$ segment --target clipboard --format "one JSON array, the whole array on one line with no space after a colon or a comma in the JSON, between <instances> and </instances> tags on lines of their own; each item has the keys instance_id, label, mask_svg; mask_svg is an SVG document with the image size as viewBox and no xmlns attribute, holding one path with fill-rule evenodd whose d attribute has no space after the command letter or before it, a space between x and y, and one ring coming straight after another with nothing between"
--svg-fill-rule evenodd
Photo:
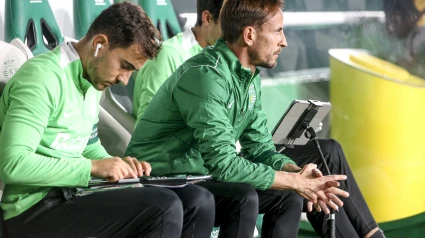
<instances>
[{"instance_id":1,"label":"clipboard","mask_svg":"<svg viewBox=\"0 0 425 238\"><path fill-rule=\"evenodd\" d=\"M156 177L152 176L145 176L137 178L131 178L119 180L115 182L109 182L103 179L91 179L87 187L79 187L75 188L74 195L77 196L84 196L98 192L102 192L111 190L120 189L142 187L152 187L175 188L180 188L185 186L189 184L193 184L204 181L213 179L211 175L177 175L173 176L160 176Z\"/></svg>"},{"instance_id":2,"label":"clipboard","mask_svg":"<svg viewBox=\"0 0 425 238\"><path fill-rule=\"evenodd\" d=\"M171 188L176 187L182 187L188 185L186 184L191 184L203 181L212 179L212 175L178 175L174 176L145 176L137 178L132 178L122 179L115 182L109 182L105 180L101 179L93 179L89 181L88 187L95 188L111 186L120 186L132 184L140 184L144 186L167 187Z\"/></svg>"}]
</instances>

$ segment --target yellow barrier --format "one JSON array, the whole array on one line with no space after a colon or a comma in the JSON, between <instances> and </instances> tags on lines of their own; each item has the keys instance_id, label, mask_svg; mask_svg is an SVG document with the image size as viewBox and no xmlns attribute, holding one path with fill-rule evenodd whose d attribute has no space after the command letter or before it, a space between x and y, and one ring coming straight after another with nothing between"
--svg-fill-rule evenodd
<instances>
[{"instance_id":1,"label":"yellow barrier","mask_svg":"<svg viewBox=\"0 0 425 238\"><path fill-rule=\"evenodd\" d=\"M410 74L404 69L369 55L359 50L339 49L329 50L331 71L330 96L333 107L331 111L331 136L339 141L342 145L359 186L377 222L384 222L397 220L421 213L425 211L425 81Z\"/></svg>"}]
</instances>

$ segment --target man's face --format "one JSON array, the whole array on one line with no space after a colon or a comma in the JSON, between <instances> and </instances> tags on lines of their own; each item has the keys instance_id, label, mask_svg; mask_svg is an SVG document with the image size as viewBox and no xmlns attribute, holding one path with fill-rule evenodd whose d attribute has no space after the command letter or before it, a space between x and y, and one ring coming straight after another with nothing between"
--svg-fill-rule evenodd
<instances>
[{"instance_id":1,"label":"man's face","mask_svg":"<svg viewBox=\"0 0 425 238\"><path fill-rule=\"evenodd\" d=\"M251 47L248 48L248 52L251 63L253 65L266 68L274 68L277 63L277 59L283 47L286 47L287 45L286 39L283 30L283 15L281 10L279 9L272 18L271 18L258 29L256 31L256 37Z\"/></svg>"},{"instance_id":2,"label":"man's face","mask_svg":"<svg viewBox=\"0 0 425 238\"><path fill-rule=\"evenodd\" d=\"M129 79L133 71L138 70L142 67L147 60L147 58L140 54L139 48L137 44L134 44L127 48L115 48L111 50L105 48L103 54L93 58L88 64L87 71L88 79L96 90L102 91L111 86L120 83L127 85ZM107 47L106 45L101 47Z\"/></svg>"},{"instance_id":3,"label":"man's face","mask_svg":"<svg viewBox=\"0 0 425 238\"><path fill-rule=\"evenodd\" d=\"M215 22L213 19L209 25L207 35L207 44L210 45L214 45L216 41L220 38L222 33L221 28L220 21L218 18Z\"/></svg>"}]
</instances>

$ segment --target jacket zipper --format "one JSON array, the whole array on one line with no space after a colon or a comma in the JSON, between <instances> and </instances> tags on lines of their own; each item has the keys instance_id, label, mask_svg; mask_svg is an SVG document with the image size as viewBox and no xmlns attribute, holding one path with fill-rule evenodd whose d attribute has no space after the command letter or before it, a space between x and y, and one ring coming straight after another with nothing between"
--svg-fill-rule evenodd
<instances>
[{"instance_id":1,"label":"jacket zipper","mask_svg":"<svg viewBox=\"0 0 425 238\"><path fill-rule=\"evenodd\" d=\"M246 115L245 114L245 109L246 105L245 103L249 96L249 87L251 84L253 80L255 74L256 73L252 74L251 78L248 82L248 84L245 83L243 87L244 97L243 104L242 104L243 106L240 113L241 113L242 116ZM249 102L248 103L249 105Z\"/></svg>"}]
</instances>

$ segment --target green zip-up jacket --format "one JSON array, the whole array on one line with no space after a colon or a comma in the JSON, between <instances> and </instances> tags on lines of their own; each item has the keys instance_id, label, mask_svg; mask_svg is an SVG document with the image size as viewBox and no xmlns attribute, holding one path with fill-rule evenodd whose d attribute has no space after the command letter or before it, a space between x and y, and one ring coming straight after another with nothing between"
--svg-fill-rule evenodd
<instances>
[{"instance_id":1,"label":"green zip-up jacket","mask_svg":"<svg viewBox=\"0 0 425 238\"><path fill-rule=\"evenodd\" d=\"M199 54L191 58L179 67L161 87L155 95L136 127L127 150L126 154L151 163L153 175L176 174L210 174L219 181L228 182L241 182L251 184L256 188L264 190L270 188L274 180L275 170L281 170L284 164L294 162L276 151L266 124L266 115L261 108L261 96L259 70L252 74L250 70L242 67L239 60L227 46L224 41L219 39L214 47L207 47ZM238 139L241 143L243 158L237 155L235 144Z\"/></svg>"},{"instance_id":2,"label":"green zip-up jacket","mask_svg":"<svg viewBox=\"0 0 425 238\"><path fill-rule=\"evenodd\" d=\"M101 145L97 135L97 127L99 107L101 92L97 91L82 75L82 66L78 54L70 43L63 43L52 51L35 57L24 63L7 84L0 99L0 178L6 184L1 202L4 218L8 219L18 215L31 207L45 197L52 187L65 187L86 186L90 178L91 168L91 159L99 159L110 157Z\"/></svg>"}]
</instances>

